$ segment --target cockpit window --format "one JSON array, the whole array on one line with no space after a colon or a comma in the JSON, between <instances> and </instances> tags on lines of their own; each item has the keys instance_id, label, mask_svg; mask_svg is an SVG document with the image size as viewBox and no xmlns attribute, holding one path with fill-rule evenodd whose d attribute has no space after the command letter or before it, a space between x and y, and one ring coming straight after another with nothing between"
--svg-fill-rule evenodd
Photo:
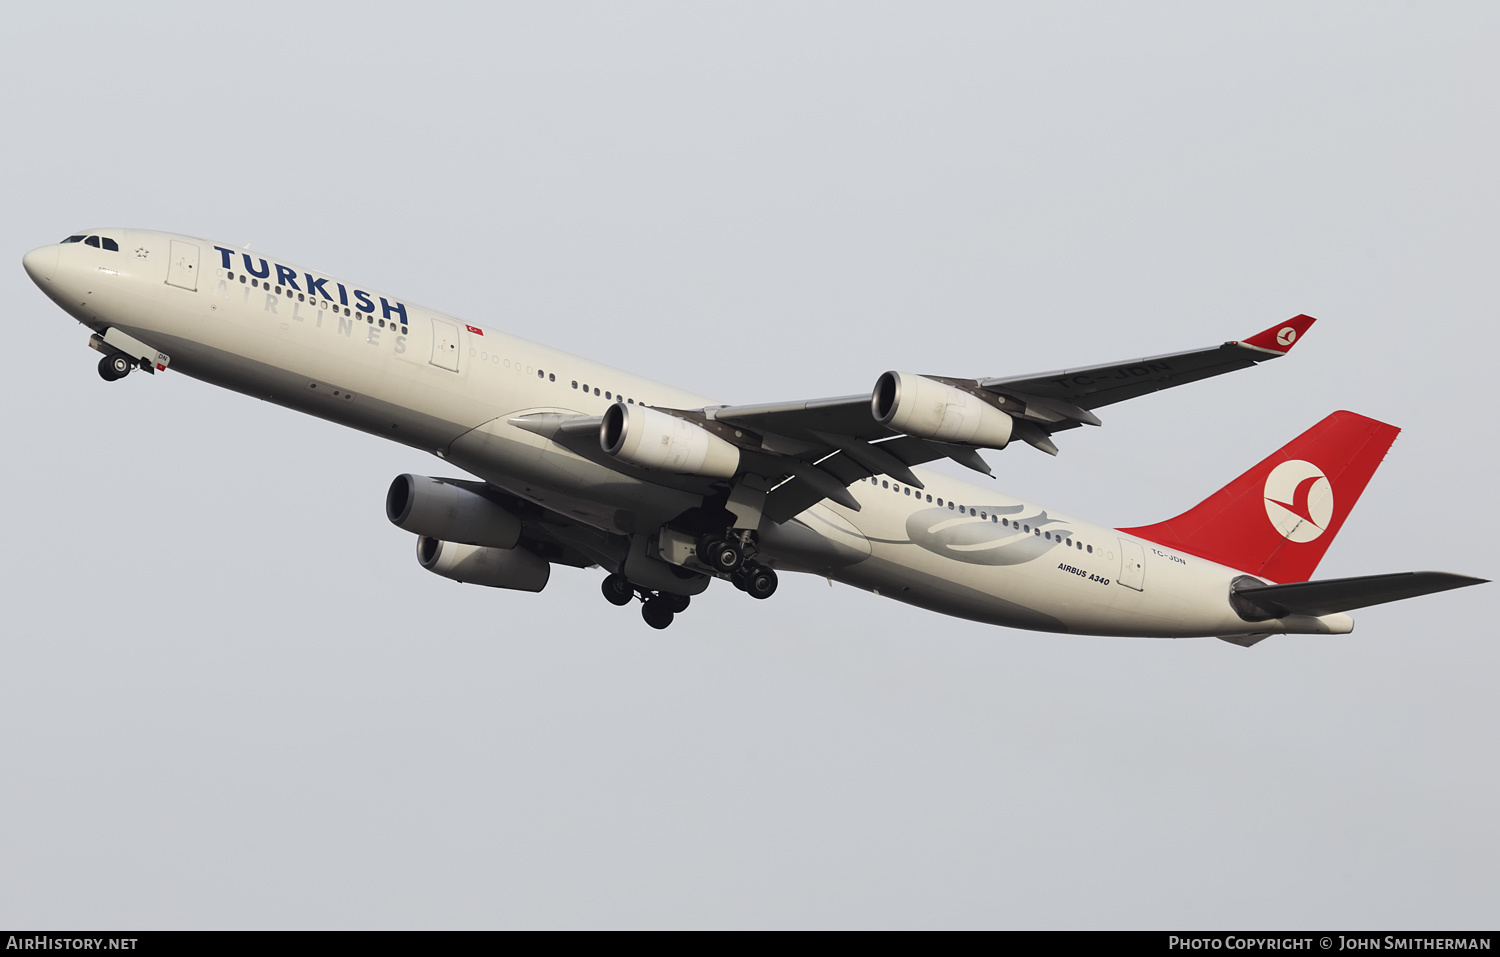
<instances>
[{"instance_id":1,"label":"cockpit window","mask_svg":"<svg viewBox=\"0 0 1500 957\"><path fill-rule=\"evenodd\" d=\"M77 243L83 241L85 237L82 235L73 235L63 240L61 244Z\"/></svg>"},{"instance_id":2,"label":"cockpit window","mask_svg":"<svg viewBox=\"0 0 1500 957\"><path fill-rule=\"evenodd\" d=\"M92 247L99 248L100 246L100 241L98 236L88 236L85 240L85 244Z\"/></svg>"},{"instance_id":3,"label":"cockpit window","mask_svg":"<svg viewBox=\"0 0 1500 957\"><path fill-rule=\"evenodd\" d=\"M113 239L106 237L101 237L102 246L104 250L111 251L119 251L118 243Z\"/></svg>"}]
</instances>

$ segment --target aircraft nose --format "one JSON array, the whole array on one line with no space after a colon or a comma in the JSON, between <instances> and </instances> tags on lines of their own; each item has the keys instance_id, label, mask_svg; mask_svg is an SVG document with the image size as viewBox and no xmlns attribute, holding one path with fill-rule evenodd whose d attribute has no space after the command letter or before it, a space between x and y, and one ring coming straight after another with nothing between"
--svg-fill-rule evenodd
<instances>
[{"instance_id":1,"label":"aircraft nose","mask_svg":"<svg viewBox=\"0 0 1500 957\"><path fill-rule=\"evenodd\" d=\"M23 258L23 266L34 283L41 285L51 280L56 271L59 250L57 245L48 245L29 251Z\"/></svg>"}]
</instances>

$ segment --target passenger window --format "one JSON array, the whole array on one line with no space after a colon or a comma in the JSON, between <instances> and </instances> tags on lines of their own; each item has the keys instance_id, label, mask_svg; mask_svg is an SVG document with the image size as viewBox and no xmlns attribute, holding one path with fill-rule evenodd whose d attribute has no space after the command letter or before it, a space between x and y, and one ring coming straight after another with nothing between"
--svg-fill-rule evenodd
<instances>
[{"instance_id":1,"label":"passenger window","mask_svg":"<svg viewBox=\"0 0 1500 957\"><path fill-rule=\"evenodd\" d=\"M998 520L998 516L992 515L991 514L990 519L992 523L996 523Z\"/></svg>"},{"instance_id":2,"label":"passenger window","mask_svg":"<svg viewBox=\"0 0 1500 957\"><path fill-rule=\"evenodd\" d=\"M556 382L555 374L548 374L548 382Z\"/></svg>"},{"instance_id":3,"label":"passenger window","mask_svg":"<svg viewBox=\"0 0 1500 957\"><path fill-rule=\"evenodd\" d=\"M904 488L903 490L905 495L910 496L911 492L910 488Z\"/></svg>"},{"instance_id":4,"label":"passenger window","mask_svg":"<svg viewBox=\"0 0 1500 957\"><path fill-rule=\"evenodd\" d=\"M89 236L84 240L85 244L92 247L99 248L100 244L99 237L95 236Z\"/></svg>"},{"instance_id":5,"label":"passenger window","mask_svg":"<svg viewBox=\"0 0 1500 957\"><path fill-rule=\"evenodd\" d=\"M108 251L119 251L118 243L114 240L107 237L101 237L103 248Z\"/></svg>"},{"instance_id":6,"label":"passenger window","mask_svg":"<svg viewBox=\"0 0 1500 957\"><path fill-rule=\"evenodd\" d=\"M258 288L259 286L258 279L252 279L251 282L252 286Z\"/></svg>"},{"instance_id":7,"label":"passenger window","mask_svg":"<svg viewBox=\"0 0 1500 957\"><path fill-rule=\"evenodd\" d=\"M604 396L607 400L612 398L610 391L606 391L604 395Z\"/></svg>"},{"instance_id":8,"label":"passenger window","mask_svg":"<svg viewBox=\"0 0 1500 957\"><path fill-rule=\"evenodd\" d=\"M884 488L889 488L889 484L888 481L882 481L881 485L883 489Z\"/></svg>"},{"instance_id":9,"label":"passenger window","mask_svg":"<svg viewBox=\"0 0 1500 957\"><path fill-rule=\"evenodd\" d=\"M283 290L281 286L275 286L275 295L281 295Z\"/></svg>"},{"instance_id":10,"label":"passenger window","mask_svg":"<svg viewBox=\"0 0 1500 957\"><path fill-rule=\"evenodd\" d=\"M933 499L933 498L929 493L926 497L926 502L928 503L932 503Z\"/></svg>"},{"instance_id":11,"label":"passenger window","mask_svg":"<svg viewBox=\"0 0 1500 957\"><path fill-rule=\"evenodd\" d=\"M988 517L986 513L982 510L979 514L980 519L985 519Z\"/></svg>"},{"instance_id":12,"label":"passenger window","mask_svg":"<svg viewBox=\"0 0 1500 957\"><path fill-rule=\"evenodd\" d=\"M1029 525L1023 525L1022 527L1024 532L1028 532L1029 533L1031 531Z\"/></svg>"},{"instance_id":13,"label":"passenger window","mask_svg":"<svg viewBox=\"0 0 1500 957\"><path fill-rule=\"evenodd\" d=\"M1044 538L1049 541L1052 539L1050 531L1045 533L1044 534Z\"/></svg>"},{"instance_id":14,"label":"passenger window","mask_svg":"<svg viewBox=\"0 0 1500 957\"><path fill-rule=\"evenodd\" d=\"M305 297L303 293L298 293L297 298L299 302L305 301Z\"/></svg>"},{"instance_id":15,"label":"passenger window","mask_svg":"<svg viewBox=\"0 0 1500 957\"><path fill-rule=\"evenodd\" d=\"M1087 547L1086 545L1087 553L1092 554L1093 550L1091 545L1088 545Z\"/></svg>"},{"instance_id":16,"label":"passenger window","mask_svg":"<svg viewBox=\"0 0 1500 957\"><path fill-rule=\"evenodd\" d=\"M577 381L573 380L571 384L573 389L578 389L579 385Z\"/></svg>"},{"instance_id":17,"label":"passenger window","mask_svg":"<svg viewBox=\"0 0 1500 957\"><path fill-rule=\"evenodd\" d=\"M243 274L238 277L238 281L243 284L247 281L247 277Z\"/></svg>"}]
</instances>

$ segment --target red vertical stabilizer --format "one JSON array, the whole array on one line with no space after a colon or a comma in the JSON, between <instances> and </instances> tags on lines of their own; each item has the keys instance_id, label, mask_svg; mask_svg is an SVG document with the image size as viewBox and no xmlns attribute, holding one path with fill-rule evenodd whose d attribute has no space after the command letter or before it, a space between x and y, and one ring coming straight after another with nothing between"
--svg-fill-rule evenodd
<instances>
[{"instance_id":1,"label":"red vertical stabilizer","mask_svg":"<svg viewBox=\"0 0 1500 957\"><path fill-rule=\"evenodd\" d=\"M1191 510L1162 523L1120 531L1280 583L1308 580L1399 432L1398 428L1346 410L1330 415Z\"/></svg>"}]
</instances>

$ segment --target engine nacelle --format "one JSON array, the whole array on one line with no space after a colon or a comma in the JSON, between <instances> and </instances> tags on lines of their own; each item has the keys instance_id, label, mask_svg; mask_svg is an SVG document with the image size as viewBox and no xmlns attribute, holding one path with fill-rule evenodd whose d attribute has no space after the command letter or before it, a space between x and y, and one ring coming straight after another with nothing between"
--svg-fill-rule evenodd
<instances>
[{"instance_id":1,"label":"engine nacelle","mask_svg":"<svg viewBox=\"0 0 1500 957\"><path fill-rule=\"evenodd\" d=\"M1003 449L1011 439L1014 422L1010 416L976 396L925 376L891 371L885 373L878 379L872 395L871 406L873 416L881 424L910 435L943 442L995 449Z\"/></svg>"},{"instance_id":2,"label":"engine nacelle","mask_svg":"<svg viewBox=\"0 0 1500 957\"><path fill-rule=\"evenodd\" d=\"M551 563L524 548L497 548L454 543L423 536L417 539L417 557L422 567L437 574L460 582L530 592L540 592L546 585L550 576Z\"/></svg>"},{"instance_id":3,"label":"engine nacelle","mask_svg":"<svg viewBox=\"0 0 1500 957\"><path fill-rule=\"evenodd\" d=\"M388 520L404 530L441 541L506 549L514 547L520 538L523 523L518 516L469 488L424 476L405 474L394 479L387 494L386 509Z\"/></svg>"},{"instance_id":4,"label":"engine nacelle","mask_svg":"<svg viewBox=\"0 0 1500 957\"><path fill-rule=\"evenodd\" d=\"M661 411L641 406L616 403L605 412L600 428L600 445L606 453L625 463L643 468L721 479L732 478L739 467L739 449L731 443L689 421Z\"/></svg>"}]
</instances>

